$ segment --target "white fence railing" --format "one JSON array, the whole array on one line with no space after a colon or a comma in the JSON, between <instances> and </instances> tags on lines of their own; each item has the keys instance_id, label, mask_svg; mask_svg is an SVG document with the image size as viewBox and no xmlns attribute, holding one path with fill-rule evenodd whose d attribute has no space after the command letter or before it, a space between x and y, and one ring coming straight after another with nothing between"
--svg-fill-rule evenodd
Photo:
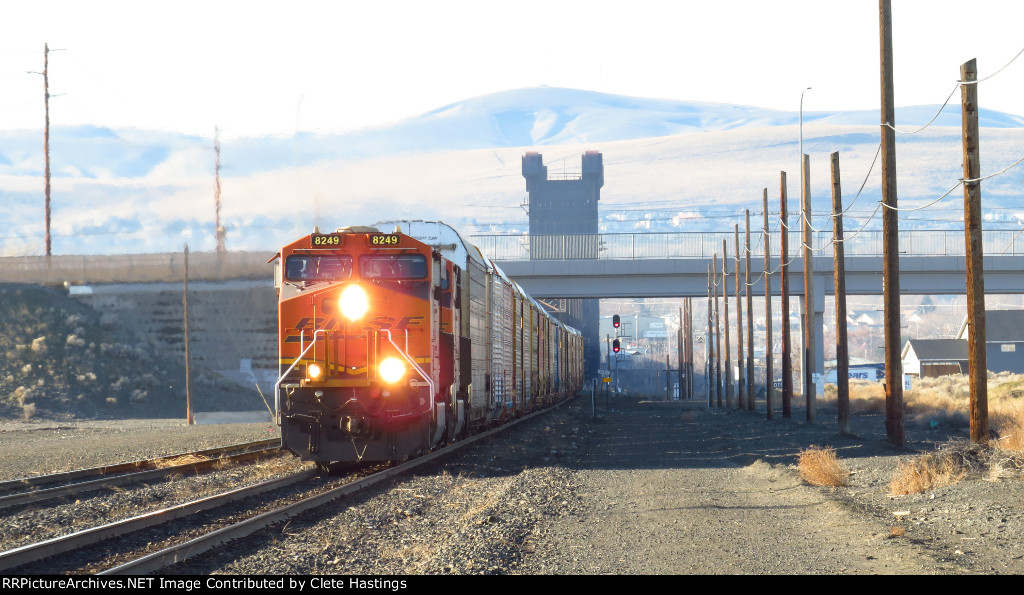
<instances>
[{"instance_id":1,"label":"white fence railing","mask_svg":"<svg viewBox=\"0 0 1024 595\"><path fill-rule=\"evenodd\" d=\"M470 238L490 259L501 261L563 259L598 259L707 258L723 254L723 239L728 257L735 258L735 234L728 232L676 232L672 233L622 233L537 236L521 235L477 235ZM900 255L935 256L964 256L966 250L963 230L914 230L899 232ZM984 254L1024 255L1024 234L1019 230L984 231ZM864 231L855 235L849 232L844 248L847 256L883 256L883 237L881 231ZM833 256L831 230L812 234L812 248L817 256ZM802 255L802 234L798 231L790 231L788 243L791 257ZM763 233L751 231L751 255L763 257ZM774 258L780 255L780 240L778 234L771 236L771 251ZM740 251L745 247L745 232L740 232Z\"/></svg>"}]
</instances>

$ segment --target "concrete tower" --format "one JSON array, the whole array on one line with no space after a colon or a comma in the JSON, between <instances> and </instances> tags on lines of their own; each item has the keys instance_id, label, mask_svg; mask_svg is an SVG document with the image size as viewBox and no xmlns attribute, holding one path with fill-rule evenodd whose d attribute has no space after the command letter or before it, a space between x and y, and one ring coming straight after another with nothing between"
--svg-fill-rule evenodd
<instances>
[{"instance_id":1,"label":"concrete tower","mask_svg":"<svg viewBox=\"0 0 1024 595\"><path fill-rule=\"evenodd\" d=\"M531 245L531 259L598 259L598 203L604 179L602 154L596 151L587 151L582 157L582 169L578 172L549 175L547 166L543 165L542 155L536 152L527 152L522 159L522 170L529 196L529 209ZM557 318L581 331L585 340L585 372L588 378L595 377L600 366L599 299L562 299L543 301ZM545 236L568 236L580 235L567 243L561 239L553 241Z\"/></svg>"}]
</instances>

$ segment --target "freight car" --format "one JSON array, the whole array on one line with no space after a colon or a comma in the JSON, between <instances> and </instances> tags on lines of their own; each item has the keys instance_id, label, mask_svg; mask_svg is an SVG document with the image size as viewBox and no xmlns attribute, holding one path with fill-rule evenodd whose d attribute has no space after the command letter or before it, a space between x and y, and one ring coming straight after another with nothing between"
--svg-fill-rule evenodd
<instances>
[{"instance_id":1,"label":"freight car","mask_svg":"<svg viewBox=\"0 0 1024 595\"><path fill-rule=\"evenodd\" d=\"M397 462L425 453L437 446L571 396L583 387L583 339L581 333L559 322L454 229L441 222L405 221L368 227L349 227L323 234L317 230L283 247L274 260L279 303L280 376L275 388L275 404L284 447L305 460L313 460L323 467L339 462Z\"/></svg>"}]
</instances>

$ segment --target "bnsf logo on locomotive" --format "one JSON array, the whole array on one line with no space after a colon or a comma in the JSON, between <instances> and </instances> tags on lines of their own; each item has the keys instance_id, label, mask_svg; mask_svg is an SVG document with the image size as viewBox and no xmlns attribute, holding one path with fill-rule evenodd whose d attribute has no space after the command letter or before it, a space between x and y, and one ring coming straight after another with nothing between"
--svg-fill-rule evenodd
<instances>
[{"instance_id":1,"label":"bnsf logo on locomotive","mask_svg":"<svg viewBox=\"0 0 1024 595\"><path fill-rule=\"evenodd\" d=\"M371 331L378 330L400 330L422 326L425 316L405 316L400 319L390 316L377 316L366 321L365 325L351 330ZM307 335L313 331L322 329L330 331L339 327L339 319L335 317L323 318L303 317L291 330L293 334L287 337L285 342L290 343L300 342L301 338L299 334L304 331ZM361 337L344 337L348 339Z\"/></svg>"}]
</instances>

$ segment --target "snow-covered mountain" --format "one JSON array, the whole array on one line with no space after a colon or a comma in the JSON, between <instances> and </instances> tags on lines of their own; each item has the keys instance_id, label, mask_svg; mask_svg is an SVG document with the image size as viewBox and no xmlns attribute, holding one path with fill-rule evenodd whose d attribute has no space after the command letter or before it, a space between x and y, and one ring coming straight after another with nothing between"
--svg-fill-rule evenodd
<instances>
[{"instance_id":1,"label":"snow-covered mountain","mask_svg":"<svg viewBox=\"0 0 1024 595\"><path fill-rule=\"evenodd\" d=\"M595 149L604 153L605 179L601 202L603 225L613 231L672 229L730 230L745 207L760 214L762 189L778 197L779 172L789 170L789 196L798 194L800 114L745 106L637 98L539 86L468 99L391 125L335 134L303 132L292 136L231 139L221 142L222 223L228 228L228 248L270 250L319 224L323 229L404 217L442 219L466 231L518 232L526 228L525 187L519 158L528 150L541 151L550 171L578 169L582 152ZM179 251L185 242L195 251L214 248L214 139L127 128L56 127L51 130L53 244L55 254ZM804 151L812 156L812 191L816 213L830 209L828 154L840 151L845 195L850 201L864 182L861 211L866 219L878 199L878 167L865 182L879 143L877 110L845 112L807 111L802 115ZM7 256L43 252L43 162L41 130L0 131L0 200L7 225L0 237L0 253ZM960 106L949 105L928 129L918 134L898 134L897 163L901 206L928 203L955 185L961 174ZM982 109L982 168L987 174L1003 168L1024 155L1024 117ZM1023 168L984 182L986 214L1015 226ZM918 227L956 225L957 191L939 204L907 218L909 225ZM930 121L939 105L898 108L896 127L910 131Z\"/></svg>"}]
</instances>

